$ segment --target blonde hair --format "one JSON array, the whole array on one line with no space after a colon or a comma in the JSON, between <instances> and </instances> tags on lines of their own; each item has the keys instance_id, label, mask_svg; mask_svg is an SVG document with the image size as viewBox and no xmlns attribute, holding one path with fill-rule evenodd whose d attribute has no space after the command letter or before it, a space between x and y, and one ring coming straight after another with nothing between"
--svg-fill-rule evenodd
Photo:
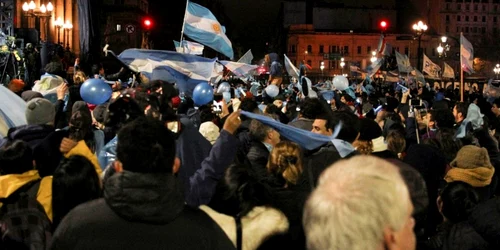
<instances>
[{"instance_id":1,"label":"blonde hair","mask_svg":"<svg viewBox=\"0 0 500 250\"><path fill-rule=\"evenodd\" d=\"M274 146L272 151L271 151L267 165L268 172L275 176L281 176L285 180L287 185L291 184L295 185L297 182L303 170L302 162L303 164L302 153L301 148L295 143L287 141L283 141Z\"/></svg>"},{"instance_id":2,"label":"blonde hair","mask_svg":"<svg viewBox=\"0 0 500 250\"><path fill-rule=\"evenodd\" d=\"M74 72L73 81L75 85L79 85L81 84L87 80L87 77L83 71L77 71L75 73Z\"/></svg>"},{"instance_id":3,"label":"blonde hair","mask_svg":"<svg viewBox=\"0 0 500 250\"><path fill-rule=\"evenodd\" d=\"M307 249L313 250L320 249L342 250L346 249L355 250L375 249L384 243L384 231L387 227L394 231L400 231L406 224L411 203L408 190L401 176L397 167L386 161L373 156L357 156L346 160L339 161L325 170L319 179L317 188L313 192L306 203L304 210L303 222L307 243Z\"/></svg>"}]
</instances>

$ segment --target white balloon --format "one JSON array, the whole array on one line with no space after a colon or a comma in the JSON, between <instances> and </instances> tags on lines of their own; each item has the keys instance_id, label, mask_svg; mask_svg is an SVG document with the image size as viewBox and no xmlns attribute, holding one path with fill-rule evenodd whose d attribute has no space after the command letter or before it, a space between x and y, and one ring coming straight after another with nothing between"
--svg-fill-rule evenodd
<instances>
[{"instance_id":1,"label":"white balloon","mask_svg":"<svg viewBox=\"0 0 500 250\"><path fill-rule=\"evenodd\" d=\"M279 93L279 89L276 85L270 84L272 85L267 86L265 90L268 96L272 97L272 98L276 97Z\"/></svg>"},{"instance_id":2,"label":"white balloon","mask_svg":"<svg viewBox=\"0 0 500 250\"><path fill-rule=\"evenodd\" d=\"M337 75L339 76L335 76L333 80L333 86L338 90L342 91L348 88L349 87L349 83L348 79L344 76L343 76Z\"/></svg>"}]
</instances>

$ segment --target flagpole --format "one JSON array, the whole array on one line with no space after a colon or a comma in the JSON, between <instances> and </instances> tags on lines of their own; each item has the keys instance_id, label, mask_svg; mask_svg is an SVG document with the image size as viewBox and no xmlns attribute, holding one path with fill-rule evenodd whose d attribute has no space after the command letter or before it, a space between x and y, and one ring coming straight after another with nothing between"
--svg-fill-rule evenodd
<instances>
[{"instance_id":1,"label":"flagpole","mask_svg":"<svg viewBox=\"0 0 500 250\"><path fill-rule=\"evenodd\" d=\"M183 49L183 53L185 53L185 46L183 46L183 35L185 26L185 22L186 14L188 8L189 2L189 0L186 0L185 16L184 16L183 20L183 24L182 24L180 40L180 45Z\"/></svg>"},{"instance_id":2,"label":"flagpole","mask_svg":"<svg viewBox=\"0 0 500 250\"><path fill-rule=\"evenodd\" d=\"M461 31L460 36L461 36L460 39L460 99L462 103L464 100L464 88L463 77L463 73L462 50L462 40L463 34Z\"/></svg>"}]
</instances>

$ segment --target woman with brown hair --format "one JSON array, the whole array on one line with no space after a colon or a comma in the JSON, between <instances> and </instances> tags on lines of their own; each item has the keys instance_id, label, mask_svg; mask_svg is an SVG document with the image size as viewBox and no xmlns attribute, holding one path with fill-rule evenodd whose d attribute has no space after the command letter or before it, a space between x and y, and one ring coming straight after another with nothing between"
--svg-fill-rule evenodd
<instances>
[{"instance_id":1,"label":"woman with brown hair","mask_svg":"<svg viewBox=\"0 0 500 250\"><path fill-rule=\"evenodd\" d=\"M275 178L277 182L282 184L282 187L288 187L292 185L296 185L300 176L301 176L303 169L303 165L302 152L300 147L295 143L287 141L284 141L279 143L275 146L271 152L267 165L267 169L270 174Z\"/></svg>"}]
</instances>

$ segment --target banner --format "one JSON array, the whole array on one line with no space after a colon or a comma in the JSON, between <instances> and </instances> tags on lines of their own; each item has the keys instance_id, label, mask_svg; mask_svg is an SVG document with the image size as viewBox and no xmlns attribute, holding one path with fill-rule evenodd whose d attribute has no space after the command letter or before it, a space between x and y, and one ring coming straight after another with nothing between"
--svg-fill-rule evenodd
<instances>
[{"instance_id":1,"label":"banner","mask_svg":"<svg viewBox=\"0 0 500 250\"><path fill-rule=\"evenodd\" d=\"M455 78L455 74L453 68L449 65L446 63L444 63L444 71L442 75L442 77L447 78Z\"/></svg>"},{"instance_id":2,"label":"banner","mask_svg":"<svg viewBox=\"0 0 500 250\"><path fill-rule=\"evenodd\" d=\"M423 56L423 72L427 73L430 77L435 78L439 78L440 76L441 69L438 64L433 63L424 53Z\"/></svg>"}]
</instances>

